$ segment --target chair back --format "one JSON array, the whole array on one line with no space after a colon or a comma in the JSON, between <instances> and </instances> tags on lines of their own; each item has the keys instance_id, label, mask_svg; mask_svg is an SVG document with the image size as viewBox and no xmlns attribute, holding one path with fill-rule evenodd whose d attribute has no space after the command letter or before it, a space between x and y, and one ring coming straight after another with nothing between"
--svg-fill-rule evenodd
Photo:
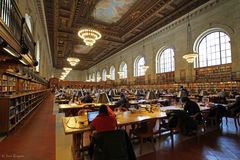
<instances>
[{"instance_id":1,"label":"chair back","mask_svg":"<svg viewBox=\"0 0 240 160\"><path fill-rule=\"evenodd\" d=\"M136 157L132 147L131 142L125 130L116 130L114 131L101 132L94 134L94 135L91 143L94 143L93 159L96 160L136 160Z\"/></svg>"}]
</instances>

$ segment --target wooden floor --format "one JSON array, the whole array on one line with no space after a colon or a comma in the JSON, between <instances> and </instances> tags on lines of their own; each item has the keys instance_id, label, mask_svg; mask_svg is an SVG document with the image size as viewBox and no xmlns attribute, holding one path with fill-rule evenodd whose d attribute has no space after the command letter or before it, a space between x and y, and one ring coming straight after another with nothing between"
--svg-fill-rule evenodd
<instances>
[{"instance_id":1,"label":"wooden floor","mask_svg":"<svg viewBox=\"0 0 240 160\"><path fill-rule=\"evenodd\" d=\"M207 134L202 136L199 143L198 143L196 138L192 138L177 143L173 150L170 148L169 144L164 143L166 144L160 143L162 144L159 150L155 153L153 152L139 157L138 160L239 160L240 158L240 138L239 131L237 132L232 123L228 127L224 125L223 132L217 131L210 132Z\"/></svg>"}]
</instances>

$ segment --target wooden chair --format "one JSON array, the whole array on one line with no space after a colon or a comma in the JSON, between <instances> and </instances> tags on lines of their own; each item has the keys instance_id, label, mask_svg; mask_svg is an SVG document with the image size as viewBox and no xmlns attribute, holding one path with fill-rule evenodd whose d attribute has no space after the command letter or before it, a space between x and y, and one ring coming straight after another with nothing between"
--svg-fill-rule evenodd
<instances>
[{"instance_id":1,"label":"wooden chair","mask_svg":"<svg viewBox=\"0 0 240 160\"><path fill-rule=\"evenodd\" d=\"M137 128L131 131L129 132L131 132L139 138L140 142L140 154L142 154L142 149L143 141L145 138L149 138L150 141L152 145L154 152L156 151L154 143L154 128L156 123L156 119L150 119L152 120L143 121L147 123L146 124L147 128L143 129L144 128Z\"/></svg>"},{"instance_id":2,"label":"wooden chair","mask_svg":"<svg viewBox=\"0 0 240 160\"><path fill-rule=\"evenodd\" d=\"M196 114L191 116L193 119L194 120L198 121L197 130L197 140L199 143L200 136L200 132L198 132L203 130L204 134L206 131L206 121L204 117L201 112L200 112L196 113ZM201 120L197 119L200 115L202 117Z\"/></svg>"}]
</instances>

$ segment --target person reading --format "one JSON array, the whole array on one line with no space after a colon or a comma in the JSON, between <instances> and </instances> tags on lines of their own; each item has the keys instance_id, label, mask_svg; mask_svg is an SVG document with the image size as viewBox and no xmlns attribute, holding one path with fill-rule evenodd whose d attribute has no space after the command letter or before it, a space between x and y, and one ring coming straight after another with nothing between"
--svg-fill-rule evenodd
<instances>
[{"instance_id":1,"label":"person reading","mask_svg":"<svg viewBox=\"0 0 240 160\"><path fill-rule=\"evenodd\" d=\"M82 97L81 102L86 103L92 103L93 101L93 99L90 95L88 91L83 98Z\"/></svg>"},{"instance_id":2,"label":"person reading","mask_svg":"<svg viewBox=\"0 0 240 160\"><path fill-rule=\"evenodd\" d=\"M106 105L101 105L99 108L99 113L91 123L90 126L91 129L96 130L96 132L100 132L109 131L115 130L117 127L117 121L115 117L115 114L112 114L114 113L109 111L110 107L109 109Z\"/></svg>"},{"instance_id":3,"label":"person reading","mask_svg":"<svg viewBox=\"0 0 240 160\"><path fill-rule=\"evenodd\" d=\"M128 108L129 102L125 95L123 94L125 93L121 93L120 96L120 98L115 104L116 107L121 107Z\"/></svg>"}]
</instances>

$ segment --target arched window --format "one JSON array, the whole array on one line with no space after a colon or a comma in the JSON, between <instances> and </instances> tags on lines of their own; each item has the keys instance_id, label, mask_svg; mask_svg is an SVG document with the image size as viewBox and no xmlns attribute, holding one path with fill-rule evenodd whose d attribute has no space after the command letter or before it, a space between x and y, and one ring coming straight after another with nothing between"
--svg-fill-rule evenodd
<instances>
[{"instance_id":1,"label":"arched window","mask_svg":"<svg viewBox=\"0 0 240 160\"><path fill-rule=\"evenodd\" d=\"M25 20L30 32L32 33L32 29L31 16L29 16L26 12L25 16Z\"/></svg>"},{"instance_id":2,"label":"arched window","mask_svg":"<svg viewBox=\"0 0 240 160\"><path fill-rule=\"evenodd\" d=\"M127 64L124 62L123 61L120 65L119 69L120 73L119 77L120 79L124 79L127 78Z\"/></svg>"},{"instance_id":3,"label":"arched window","mask_svg":"<svg viewBox=\"0 0 240 160\"><path fill-rule=\"evenodd\" d=\"M218 65L230 63L232 62L231 55L231 51L230 38L225 32L218 30L215 29L207 32L204 34L199 38L198 39L196 43L196 50L199 55L196 62L195 67L204 67Z\"/></svg>"},{"instance_id":4,"label":"arched window","mask_svg":"<svg viewBox=\"0 0 240 160\"><path fill-rule=\"evenodd\" d=\"M174 52L174 50L172 48L168 48L166 49L160 50L157 55L156 60L156 73L160 73L171 72L175 70Z\"/></svg>"},{"instance_id":5,"label":"arched window","mask_svg":"<svg viewBox=\"0 0 240 160\"><path fill-rule=\"evenodd\" d=\"M92 81L95 82L96 81L95 77L95 73L93 73L92 76Z\"/></svg>"},{"instance_id":6,"label":"arched window","mask_svg":"<svg viewBox=\"0 0 240 160\"><path fill-rule=\"evenodd\" d=\"M103 69L102 74L102 81L106 81L106 73L107 75L106 69Z\"/></svg>"},{"instance_id":7,"label":"arched window","mask_svg":"<svg viewBox=\"0 0 240 160\"><path fill-rule=\"evenodd\" d=\"M112 66L110 68L110 78L111 80L115 80L115 68L116 67Z\"/></svg>"},{"instance_id":8,"label":"arched window","mask_svg":"<svg viewBox=\"0 0 240 160\"><path fill-rule=\"evenodd\" d=\"M145 74L145 70L143 66L145 66L145 60L143 56L139 56L135 59L134 66L134 76L144 76Z\"/></svg>"},{"instance_id":9,"label":"arched window","mask_svg":"<svg viewBox=\"0 0 240 160\"><path fill-rule=\"evenodd\" d=\"M101 78L100 72L97 72L97 82L100 82Z\"/></svg>"}]
</instances>

